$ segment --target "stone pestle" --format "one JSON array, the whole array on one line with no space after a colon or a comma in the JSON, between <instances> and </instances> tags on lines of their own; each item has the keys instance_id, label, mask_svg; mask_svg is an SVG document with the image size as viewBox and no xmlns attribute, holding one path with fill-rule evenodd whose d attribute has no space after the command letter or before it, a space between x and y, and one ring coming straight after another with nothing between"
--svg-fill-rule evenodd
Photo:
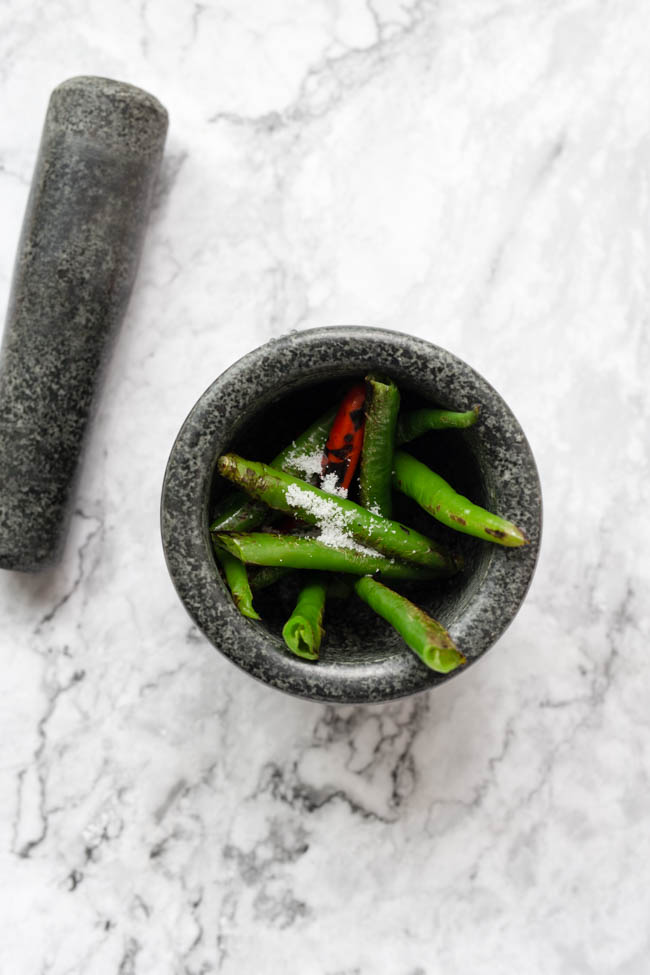
<instances>
[{"instance_id":1,"label":"stone pestle","mask_svg":"<svg viewBox=\"0 0 650 975\"><path fill-rule=\"evenodd\" d=\"M33 571L55 564L61 556L74 499L79 463L104 367L125 312L134 281L168 125L167 111L152 95L131 85L99 77L76 77L62 83L51 94L19 244L0 358L0 568Z\"/></svg>"}]
</instances>

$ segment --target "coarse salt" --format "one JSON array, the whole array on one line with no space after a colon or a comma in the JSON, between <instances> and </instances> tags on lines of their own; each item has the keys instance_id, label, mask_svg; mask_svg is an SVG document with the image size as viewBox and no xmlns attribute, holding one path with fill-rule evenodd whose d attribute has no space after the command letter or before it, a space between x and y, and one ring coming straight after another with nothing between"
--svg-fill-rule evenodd
<instances>
[{"instance_id":1,"label":"coarse salt","mask_svg":"<svg viewBox=\"0 0 650 975\"><path fill-rule=\"evenodd\" d=\"M321 478L320 488L327 493L335 495L346 499L348 494L347 488L338 485L338 478L336 472L331 472Z\"/></svg>"},{"instance_id":2,"label":"coarse salt","mask_svg":"<svg viewBox=\"0 0 650 975\"><path fill-rule=\"evenodd\" d=\"M351 535L349 529L354 519L354 513L341 510L333 501L305 490L298 485L292 484L287 487L286 494L286 499L291 506L299 508L313 517L315 525L319 531L318 539L329 547L351 549L362 554L377 555L376 551L360 544Z\"/></svg>"},{"instance_id":3,"label":"coarse salt","mask_svg":"<svg viewBox=\"0 0 650 975\"><path fill-rule=\"evenodd\" d=\"M327 493L336 495L347 499L347 488L338 485L338 478L335 471L322 476L323 462L323 455L322 451L317 450L309 454L289 453L284 462L284 468L292 473L301 475L302 479L313 482L316 477L319 481L318 486Z\"/></svg>"},{"instance_id":4,"label":"coarse salt","mask_svg":"<svg viewBox=\"0 0 650 975\"><path fill-rule=\"evenodd\" d=\"M285 468L294 473L300 473L306 479L320 474L322 469L323 454L322 450L317 450L310 453L300 453L294 448L295 452L290 452L286 458L284 464Z\"/></svg>"}]
</instances>

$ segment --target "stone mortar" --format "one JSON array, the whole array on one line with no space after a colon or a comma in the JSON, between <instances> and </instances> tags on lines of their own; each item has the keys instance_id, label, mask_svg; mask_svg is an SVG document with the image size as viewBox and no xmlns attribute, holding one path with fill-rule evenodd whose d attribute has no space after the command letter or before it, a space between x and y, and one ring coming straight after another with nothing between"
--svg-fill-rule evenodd
<instances>
[{"instance_id":1,"label":"stone mortar","mask_svg":"<svg viewBox=\"0 0 650 975\"><path fill-rule=\"evenodd\" d=\"M356 599L351 605L328 603L325 621L326 635L317 664L298 659L286 649L280 635L280 626L291 606L292 593L283 594L281 582L259 596L264 622L250 621L239 614L216 568L209 532L210 513L216 498L229 489L214 471L218 455L231 448L247 451L251 459L268 460L329 404L312 397L371 371L391 376L413 405L430 403L461 411L480 403L480 422L468 430L431 433L407 448L451 480L457 489L523 528L531 543L521 549L509 549L448 531L422 512L407 507L395 515L434 537L451 540L467 559L464 572L448 582L420 584L415 600L442 621L471 666L495 643L518 611L531 581L538 554L541 530L541 490L535 462L521 427L499 394L471 367L448 352L419 338L376 328L334 327L289 334L252 351L222 374L197 401L173 445L163 485L161 517L163 546L172 581L191 618L219 651L255 678L286 692L320 702L379 702L431 688L464 672L467 667L442 677L427 669L385 622L375 617Z\"/></svg>"}]
</instances>

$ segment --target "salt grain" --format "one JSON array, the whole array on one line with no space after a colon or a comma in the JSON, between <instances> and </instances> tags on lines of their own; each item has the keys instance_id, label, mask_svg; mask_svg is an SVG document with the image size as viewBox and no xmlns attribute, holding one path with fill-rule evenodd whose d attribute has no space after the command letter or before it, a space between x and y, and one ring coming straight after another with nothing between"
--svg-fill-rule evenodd
<instances>
[{"instance_id":1,"label":"salt grain","mask_svg":"<svg viewBox=\"0 0 650 975\"><path fill-rule=\"evenodd\" d=\"M292 473L300 474L303 480L311 481L318 476L320 488L330 494L334 494L340 497L347 498L347 488L338 485L338 478L335 472L322 476L323 454L321 450L317 450L309 454L289 453L284 462L284 468Z\"/></svg>"},{"instance_id":2,"label":"salt grain","mask_svg":"<svg viewBox=\"0 0 650 975\"><path fill-rule=\"evenodd\" d=\"M336 472L332 472L321 478L320 488L327 493L335 495L346 499L348 494L347 488L338 485L338 478Z\"/></svg>"},{"instance_id":3,"label":"salt grain","mask_svg":"<svg viewBox=\"0 0 650 975\"><path fill-rule=\"evenodd\" d=\"M315 519L315 525L319 531L318 539L329 547L338 548L347 548L363 554L372 555L377 555L376 551L360 544L352 537L349 530L354 518L354 512L347 512L340 509L333 501L305 490L298 485L292 484L287 487L286 494L286 499L291 506L299 508L308 513Z\"/></svg>"},{"instance_id":4,"label":"salt grain","mask_svg":"<svg viewBox=\"0 0 650 975\"><path fill-rule=\"evenodd\" d=\"M321 474L322 466L323 454L322 450L316 450L309 454L291 453L285 459L284 466L292 472L299 473L306 479L313 477Z\"/></svg>"}]
</instances>

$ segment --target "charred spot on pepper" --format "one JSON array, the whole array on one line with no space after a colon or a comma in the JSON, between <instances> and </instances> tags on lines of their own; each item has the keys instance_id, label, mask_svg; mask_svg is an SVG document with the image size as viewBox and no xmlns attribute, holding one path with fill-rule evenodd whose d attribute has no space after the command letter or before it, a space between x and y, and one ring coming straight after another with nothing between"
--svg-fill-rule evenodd
<instances>
[{"instance_id":1,"label":"charred spot on pepper","mask_svg":"<svg viewBox=\"0 0 650 975\"><path fill-rule=\"evenodd\" d=\"M346 460L353 448L352 444L346 444L339 448L326 448L326 454L328 458L336 458L340 460Z\"/></svg>"},{"instance_id":2,"label":"charred spot on pepper","mask_svg":"<svg viewBox=\"0 0 650 975\"><path fill-rule=\"evenodd\" d=\"M333 460L329 462L324 470L324 473L331 473L344 474L347 468L347 465L345 460Z\"/></svg>"},{"instance_id":3,"label":"charred spot on pepper","mask_svg":"<svg viewBox=\"0 0 650 975\"><path fill-rule=\"evenodd\" d=\"M349 416L352 421L355 432L361 429L363 425L365 416L363 407L350 411Z\"/></svg>"},{"instance_id":4,"label":"charred spot on pepper","mask_svg":"<svg viewBox=\"0 0 650 975\"><path fill-rule=\"evenodd\" d=\"M466 519L459 515L449 514L450 519L461 525L466 526ZM437 511L439 509L439 505L438 507Z\"/></svg>"},{"instance_id":5,"label":"charred spot on pepper","mask_svg":"<svg viewBox=\"0 0 650 975\"><path fill-rule=\"evenodd\" d=\"M485 528L485 533L495 538L502 539L506 537L506 532L502 530L497 529Z\"/></svg>"}]
</instances>

